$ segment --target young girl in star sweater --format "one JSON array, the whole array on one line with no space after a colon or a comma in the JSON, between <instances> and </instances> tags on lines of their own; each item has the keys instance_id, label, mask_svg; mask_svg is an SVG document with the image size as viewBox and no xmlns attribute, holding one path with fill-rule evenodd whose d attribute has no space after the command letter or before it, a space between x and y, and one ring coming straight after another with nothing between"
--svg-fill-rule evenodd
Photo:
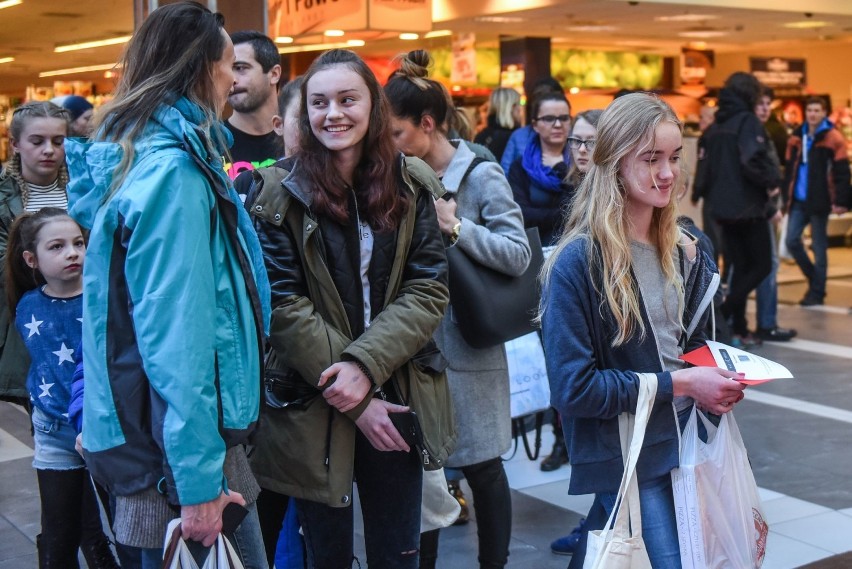
<instances>
[{"instance_id":1,"label":"young girl in star sweater","mask_svg":"<svg viewBox=\"0 0 852 569\"><path fill-rule=\"evenodd\" d=\"M80 227L63 209L48 207L34 213L25 213L18 217L10 229L5 270L7 301L31 359L27 385L30 396L35 447L33 465L37 472L40 493L42 531L37 540L39 568L78 568L78 548L82 549L90 567L116 567L103 530L92 483L82 458L75 450L76 430L69 420L68 411L72 378L75 368L74 353L81 341L82 329L82 272L86 243Z\"/></svg>"}]
</instances>

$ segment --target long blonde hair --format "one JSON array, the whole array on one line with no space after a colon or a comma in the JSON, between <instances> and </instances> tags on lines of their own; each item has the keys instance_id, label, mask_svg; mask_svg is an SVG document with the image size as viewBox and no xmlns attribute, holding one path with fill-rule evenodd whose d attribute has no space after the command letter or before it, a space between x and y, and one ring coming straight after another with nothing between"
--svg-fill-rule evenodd
<instances>
[{"instance_id":1,"label":"long blonde hair","mask_svg":"<svg viewBox=\"0 0 852 569\"><path fill-rule=\"evenodd\" d=\"M553 253L543 267L540 278L546 290L554 266L561 252L572 242L579 239L587 240L590 270L600 269L599 279L593 278L602 307L605 303L619 327L611 345L619 347L637 333L644 339L646 331L641 315L641 304L636 282L631 273L631 252L630 221L626 212L625 185L620 176L620 169L628 158L655 144L654 135L656 127L663 122L670 122L682 129L682 125L669 105L657 97L642 93L634 93L614 100L604 111L598 124L597 142L592 157L593 164L582 182L567 214L564 231ZM666 207L654 209L651 225L651 238L660 256L662 270L668 284L675 287L678 295L678 315L682 312L684 295L682 277L677 269L676 256L680 233L677 223L676 203L673 196ZM682 181L679 176L675 190Z\"/></svg>"}]
</instances>

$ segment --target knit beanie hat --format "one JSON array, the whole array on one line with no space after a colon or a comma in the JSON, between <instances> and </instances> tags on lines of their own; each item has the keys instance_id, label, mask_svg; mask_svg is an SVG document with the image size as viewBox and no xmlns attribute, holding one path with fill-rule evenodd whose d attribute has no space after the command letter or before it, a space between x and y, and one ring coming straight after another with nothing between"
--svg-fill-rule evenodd
<instances>
[{"instance_id":1,"label":"knit beanie hat","mask_svg":"<svg viewBox=\"0 0 852 569\"><path fill-rule=\"evenodd\" d=\"M65 97L60 104L71 113L72 121L78 119L82 114L91 109L93 109L93 105L84 98L76 95L72 95Z\"/></svg>"}]
</instances>

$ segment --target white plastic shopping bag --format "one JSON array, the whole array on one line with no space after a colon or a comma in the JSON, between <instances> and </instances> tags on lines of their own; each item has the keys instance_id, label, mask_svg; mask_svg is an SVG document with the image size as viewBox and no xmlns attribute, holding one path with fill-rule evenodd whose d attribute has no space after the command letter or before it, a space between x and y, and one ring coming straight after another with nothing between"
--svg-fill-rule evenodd
<instances>
[{"instance_id":1,"label":"white plastic shopping bag","mask_svg":"<svg viewBox=\"0 0 852 569\"><path fill-rule=\"evenodd\" d=\"M164 546L164 560L163 569L199 569L190 551L181 535L181 521L179 517L168 523ZM242 561L229 541L220 532L203 565L202 569L245 569Z\"/></svg>"},{"instance_id":2,"label":"white plastic shopping bag","mask_svg":"<svg viewBox=\"0 0 852 569\"><path fill-rule=\"evenodd\" d=\"M722 415L718 428L694 407L682 436L679 468L672 472L673 488L683 569L751 569L761 567L765 554L768 527L762 509L757 488L743 441L732 412ZM706 442L701 439L701 430L706 430Z\"/></svg>"},{"instance_id":3,"label":"white plastic shopping bag","mask_svg":"<svg viewBox=\"0 0 852 569\"><path fill-rule=\"evenodd\" d=\"M516 418L548 409L550 405L550 389L547 376L543 349L538 333L534 332L505 343L510 381L510 395L511 417Z\"/></svg>"}]
</instances>

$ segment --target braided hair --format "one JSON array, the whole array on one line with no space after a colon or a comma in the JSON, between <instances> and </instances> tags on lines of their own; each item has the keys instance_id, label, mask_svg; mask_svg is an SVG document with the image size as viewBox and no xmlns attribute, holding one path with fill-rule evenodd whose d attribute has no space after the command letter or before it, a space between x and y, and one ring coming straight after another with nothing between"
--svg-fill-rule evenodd
<instances>
[{"instance_id":1,"label":"braided hair","mask_svg":"<svg viewBox=\"0 0 852 569\"><path fill-rule=\"evenodd\" d=\"M71 117L70 112L62 107L47 101L43 102L29 102L14 110L10 128L10 137L18 142L22 137L27 124L33 118L57 118L65 121L70 127ZM15 182L19 190L25 210L29 199L29 184L23 177L20 153L15 153L6 166L7 175ZM69 177L67 167L63 160L58 173L58 186L64 191L68 183Z\"/></svg>"}]
</instances>

